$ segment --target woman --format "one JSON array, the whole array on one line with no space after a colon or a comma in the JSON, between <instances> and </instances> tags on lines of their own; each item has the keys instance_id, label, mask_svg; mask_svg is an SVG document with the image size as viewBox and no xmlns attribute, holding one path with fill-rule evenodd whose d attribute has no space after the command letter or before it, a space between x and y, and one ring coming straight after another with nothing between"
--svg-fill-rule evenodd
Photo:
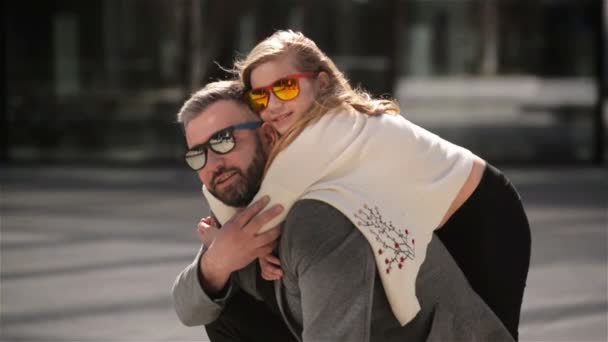
<instances>
[{"instance_id":1,"label":"woman","mask_svg":"<svg viewBox=\"0 0 608 342\"><path fill-rule=\"evenodd\" d=\"M381 208L391 207L398 223L417 227L427 239L411 239L407 228L401 244L389 236L395 244L394 248L373 231L366 236L376 252L379 267L389 246L400 257L386 268L386 274L404 267L414 245L423 256L429 232L435 229L475 290L502 321L516 340L520 313L530 257L530 232L528 222L518 194L512 185L500 171L466 149L454 145L398 116L399 106L392 100L374 99L362 90L354 90L332 61L309 39L300 33L289 31L278 31L255 47L245 59L236 63L236 69L248 92L248 100L253 110L258 112L263 120L273 126L281 136L269 158L265 182L298 180L318 171L301 165L306 171L297 176L285 172L308 147L300 143L304 135L320 144L327 132L323 127L334 127L344 135L352 134L351 126L358 129L344 145L340 145L340 137L317 148L322 151L313 162L324 167L326 174L309 180L306 185L322 192L333 185L326 178L348 185L353 178L361 182L342 199L335 199L326 191L321 200L343 202L360 195L356 191L380 200L389 195L401 196ZM378 218L366 205L350 218L365 235L365 218ZM379 165L392 164L399 165L385 175L371 180L363 178L379 171L368 168L373 157ZM380 183L387 179L394 181L399 174L404 178L405 187L389 186L374 194ZM266 277L280 276L280 269L269 267L268 261L275 264L279 261L271 257L262 263ZM391 148L389 155L394 161L376 155ZM390 300L390 284L383 277L383 282ZM273 195L270 185L259 192ZM349 203L343 206L345 214L352 209ZM399 216L398 207L405 211L405 217ZM367 145L376 147L372 152L366 150ZM355 143L362 148L352 150ZM417 267L410 267L414 274Z\"/></svg>"}]
</instances>

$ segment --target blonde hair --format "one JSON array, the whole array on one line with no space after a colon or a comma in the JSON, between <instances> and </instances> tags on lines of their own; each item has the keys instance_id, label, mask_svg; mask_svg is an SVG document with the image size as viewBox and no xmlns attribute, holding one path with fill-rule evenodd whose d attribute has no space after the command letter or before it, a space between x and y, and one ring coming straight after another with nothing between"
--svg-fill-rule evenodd
<instances>
[{"instance_id":1,"label":"blonde hair","mask_svg":"<svg viewBox=\"0 0 608 342\"><path fill-rule=\"evenodd\" d=\"M273 149L268 160L267 167L281 150L288 146L308 125L318 120L323 115L334 109L341 108L346 111L355 111L372 116L383 114L398 114L400 109L396 101L388 99L375 99L367 92L359 88L353 89L344 75L327 55L319 49L315 43L300 32L295 32L291 30L278 31L258 44L253 49L244 59L235 62L235 71L239 76L246 90L251 89L251 73L257 67L267 62L286 57L291 58L295 68L301 72L325 72L328 76L328 83L321 88L316 96L315 102L309 112L295 123L279 140Z\"/></svg>"}]
</instances>

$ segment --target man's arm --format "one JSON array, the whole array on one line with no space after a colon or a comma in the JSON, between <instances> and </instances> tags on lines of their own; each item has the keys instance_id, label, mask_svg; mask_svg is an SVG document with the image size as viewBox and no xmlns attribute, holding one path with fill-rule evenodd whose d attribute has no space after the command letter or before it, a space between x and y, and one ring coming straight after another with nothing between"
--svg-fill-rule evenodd
<instances>
[{"instance_id":1,"label":"man's arm","mask_svg":"<svg viewBox=\"0 0 608 342\"><path fill-rule=\"evenodd\" d=\"M280 245L280 255L285 273L284 282L287 293L300 293L301 317L295 319L302 322L302 341L330 340L335 341L368 341L370 337L371 323L371 315L375 276L374 260L369 245L363 236L346 217L334 208L322 202L311 200L301 200L292 207L285 223ZM291 313L298 316L298 299L288 299Z\"/></svg>"},{"instance_id":2,"label":"man's arm","mask_svg":"<svg viewBox=\"0 0 608 342\"><path fill-rule=\"evenodd\" d=\"M205 248L201 247L194 261L183 270L176 278L172 288L174 307L178 317L183 324L187 326L194 326L208 324L214 321L220 314L226 301L234 291L233 284L226 282L223 293L218 293L219 295L214 297L204 291L201 281L201 272L200 261L205 252Z\"/></svg>"},{"instance_id":3,"label":"man's arm","mask_svg":"<svg viewBox=\"0 0 608 342\"><path fill-rule=\"evenodd\" d=\"M270 199L266 196L238 213L222 227L208 249L201 248L194 262L184 269L178 276L173 287L173 296L175 309L180 320L187 326L207 324L216 319L223 307L223 302L227 297L224 292L229 291L230 287L229 281L233 273L244 268L261 256L268 254L272 251L274 243L280 234L281 228L273 229L262 234L257 234L258 230L266 223L278 215L282 210L282 206L275 206L257 215L268 203Z\"/></svg>"}]
</instances>

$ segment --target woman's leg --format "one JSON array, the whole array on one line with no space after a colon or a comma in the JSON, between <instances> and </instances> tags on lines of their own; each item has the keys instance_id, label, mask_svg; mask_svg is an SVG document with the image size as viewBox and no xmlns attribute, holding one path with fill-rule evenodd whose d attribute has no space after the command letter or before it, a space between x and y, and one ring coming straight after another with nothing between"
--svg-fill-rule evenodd
<instances>
[{"instance_id":1,"label":"woman's leg","mask_svg":"<svg viewBox=\"0 0 608 342\"><path fill-rule=\"evenodd\" d=\"M517 341L518 329L522 302L529 266L531 242L529 224L519 196L513 186L496 168L488 165L480 184L470 198L448 221L437 233L464 273L472 287L496 314Z\"/></svg>"}]
</instances>

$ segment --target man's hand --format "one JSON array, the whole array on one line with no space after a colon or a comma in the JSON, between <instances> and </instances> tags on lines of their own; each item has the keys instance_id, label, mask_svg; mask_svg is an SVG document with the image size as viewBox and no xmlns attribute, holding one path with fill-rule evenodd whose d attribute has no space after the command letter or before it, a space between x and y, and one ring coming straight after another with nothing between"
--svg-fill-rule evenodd
<instances>
[{"instance_id":1,"label":"man's hand","mask_svg":"<svg viewBox=\"0 0 608 342\"><path fill-rule=\"evenodd\" d=\"M284 207L276 205L258 215L257 215L269 202L268 195L264 197L232 217L217 233L215 238L202 258L200 266L203 277L203 286L205 290L212 294L220 292L227 282L232 272L242 269L257 258L271 253L276 239L280 236L280 227L274 228L256 236L257 231L265 224L281 213Z\"/></svg>"}]
</instances>

